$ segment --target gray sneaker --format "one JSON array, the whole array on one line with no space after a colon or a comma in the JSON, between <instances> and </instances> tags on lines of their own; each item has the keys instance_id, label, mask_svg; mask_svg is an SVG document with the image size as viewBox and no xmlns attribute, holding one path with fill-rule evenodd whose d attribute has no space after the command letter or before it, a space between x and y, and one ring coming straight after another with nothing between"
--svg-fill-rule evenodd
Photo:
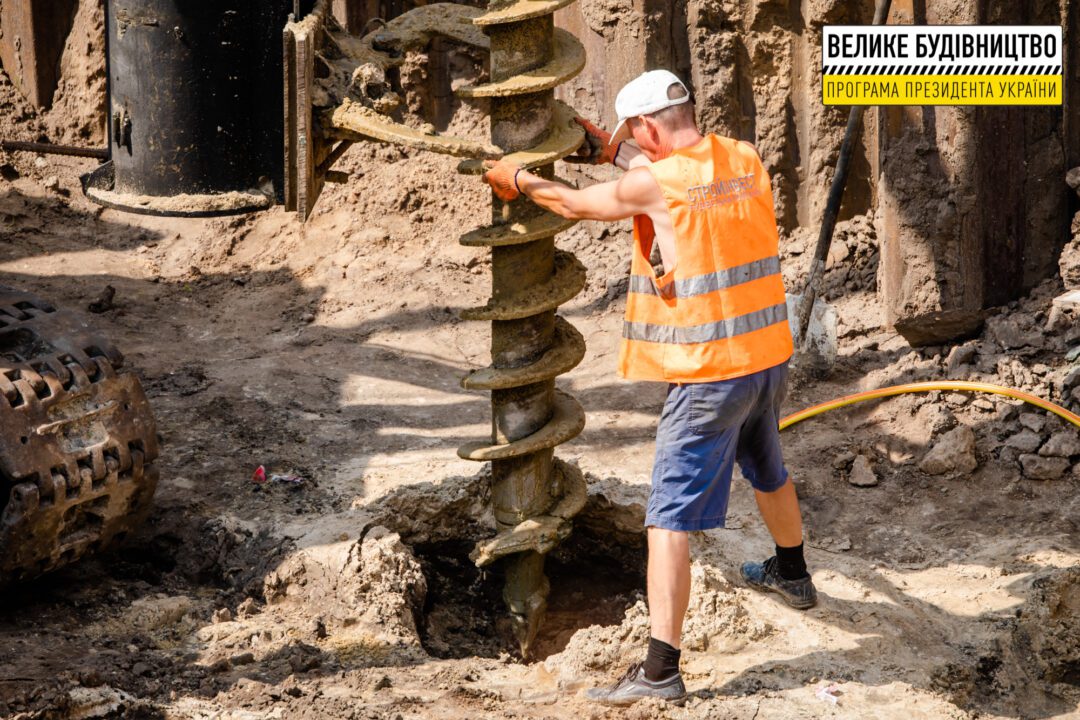
<instances>
[{"instance_id":1,"label":"gray sneaker","mask_svg":"<svg viewBox=\"0 0 1080 720\"><path fill-rule=\"evenodd\" d=\"M776 567L777 562L774 555L762 563L746 562L741 567L741 575L748 585L759 590L777 593L790 606L797 609L809 609L817 604L817 593L810 576L796 580L785 580L779 574Z\"/></svg>"},{"instance_id":2,"label":"gray sneaker","mask_svg":"<svg viewBox=\"0 0 1080 720\"><path fill-rule=\"evenodd\" d=\"M670 678L656 682L648 680L645 675L643 664L638 663L631 666L615 684L607 688L594 688L585 691L585 698L605 705L616 706L626 706L644 698L658 698L680 706L686 701L686 691L680 672Z\"/></svg>"}]
</instances>

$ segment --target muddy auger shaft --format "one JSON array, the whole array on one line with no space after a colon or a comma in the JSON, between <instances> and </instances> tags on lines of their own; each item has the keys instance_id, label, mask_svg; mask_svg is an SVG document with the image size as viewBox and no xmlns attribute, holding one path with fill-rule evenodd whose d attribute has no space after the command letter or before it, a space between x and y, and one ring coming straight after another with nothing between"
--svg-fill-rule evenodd
<instances>
[{"instance_id":1,"label":"muddy auger shaft","mask_svg":"<svg viewBox=\"0 0 1080 720\"><path fill-rule=\"evenodd\" d=\"M584 427L584 411L574 398L555 389L554 378L578 365L585 352L584 339L569 323L555 315L556 307L577 295L585 285L585 268L572 254L554 249L554 236L574 223L541 210L524 198L505 204L493 196L493 224L462 236L464 245L491 247L493 296L484 307L467 310L464 319L492 321L491 366L472 373L462 380L464 388L490 390L493 420L491 441L466 444L458 450L462 458L492 462L494 512L499 531L495 538L480 542L471 556L480 567L506 557L506 582L504 594L523 656L528 656L545 611L549 585L544 572L544 556L571 532L571 519L585 503L585 484L581 472L554 457L554 447L576 436ZM551 179L555 161L576 151L584 139L570 108L554 99L554 88L578 74L586 61L583 47L572 34L554 27L553 13L573 0L522 0L494 5L472 21L490 37L490 82L459 89L461 96L491 98L491 141L506 153L506 159ZM479 172L480 164L465 162L464 172Z\"/></svg>"}]
</instances>

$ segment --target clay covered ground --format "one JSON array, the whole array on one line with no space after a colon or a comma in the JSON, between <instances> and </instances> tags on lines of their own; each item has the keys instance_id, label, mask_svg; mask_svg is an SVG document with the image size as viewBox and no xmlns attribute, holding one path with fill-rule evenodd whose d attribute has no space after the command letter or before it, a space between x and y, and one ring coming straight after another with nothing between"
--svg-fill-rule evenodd
<instances>
[{"instance_id":1,"label":"clay covered ground","mask_svg":"<svg viewBox=\"0 0 1080 720\"><path fill-rule=\"evenodd\" d=\"M0 596L0 716L16 718L731 718L1080 718L1080 430L1036 409L997 396L934 392L829 413L785 431L785 450L804 508L809 560L822 603L800 613L742 586L737 566L772 553L748 486L737 476L727 528L692 535L693 589L682 664L691 697L682 709L645 703L623 712L591 706L579 697L581 688L613 680L647 642L642 524L663 387L619 381L614 372L629 261L627 226L580 225L557 239L589 267L588 287L560 311L583 332L589 347L584 363L559 380L587 409L587 429L557 453L586 472L590 497L570 539L548 558L552 603L536 659L517 658L504 627L499 570L479 573L466 557L474 542L493 533L485 468L456 458L456 445L489 432L489 399L458 387L464 372L488 364L488 326L459 321L457 311L487 299L491 267L485 251L459 246L457 237L487 217L490 193L476 179L459 176L452 159L360 142L341 160L350 182L328 187L307 225L282 210L215 219L152 218L103 209L83 198L77 179L94 161L20 154L0 155L0 280L82 313L121 349L150 396L162 441L161 480L150 521L127 545ZM1061 276L1050 277L1020 301L993 310L979 335L957 344L914 349L883 325L875 289L879 255L872 216L857 215L839 226L825 285L840 317L839 360L827 379L794 372L786 407L791 411L856 391L918 380L971 379L1011 386L1077 407L1079 328L1050 305L1065 290ZM63 108L37 112L0 75L0 126L8 138L94 142L94 129ZM800 288L816 232L803 228L783 235L785 277L791 290ZM113 308L96 315L86 310L108 284L116 290ZM251 482L260 464L271 474L301 476L302 484Z\"/></svg>"}]
</instances>

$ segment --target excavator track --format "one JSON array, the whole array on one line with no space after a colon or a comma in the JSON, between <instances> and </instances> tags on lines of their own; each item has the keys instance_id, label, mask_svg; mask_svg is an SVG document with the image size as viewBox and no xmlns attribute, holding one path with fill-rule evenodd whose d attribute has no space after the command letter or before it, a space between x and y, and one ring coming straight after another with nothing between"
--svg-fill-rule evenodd
<instances>
[{"instance_id":1,"label":"excavator track","mask_svg":"<svg viewBox=\"0 0 1080 720\"><path fill-rule=\"evenodd\" d=\"M123 357L112 344L95 333L75 313L59 309L30 294L0 287L0 586L29 579L64 566L125 538L146 518L156 486L158 445L154 420L139 381L132 373L123 370Z\"/></svg>"}]
</instances>

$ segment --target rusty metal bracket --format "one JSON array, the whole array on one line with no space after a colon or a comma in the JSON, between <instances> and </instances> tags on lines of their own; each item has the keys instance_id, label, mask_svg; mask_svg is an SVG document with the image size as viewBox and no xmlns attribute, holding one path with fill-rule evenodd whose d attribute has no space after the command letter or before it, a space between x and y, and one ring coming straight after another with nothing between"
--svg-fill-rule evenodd
<instances>
[{"instance_id":1,"label":"rusty metal bracket","mask_svg":"<svg viewBox=\"0 0 1080 720\"><path fill-rule=\"evenodd\" d=\"M360 38L345 33L331 13L329 0L319 0L311 13L299 20L291 20L284 29L285 77L285 206L307 219L333 166L349 143L362 140L377 140L455 156L478 159L501 157L501 150L492 144L436 133L432 127L413 128L390 117L403 103L394 78L409 51L421 50L442 39L487 52L488 39L472 22L482 11L465 5L441 3L418 7Z\"/></svg>"}]
</instances>

